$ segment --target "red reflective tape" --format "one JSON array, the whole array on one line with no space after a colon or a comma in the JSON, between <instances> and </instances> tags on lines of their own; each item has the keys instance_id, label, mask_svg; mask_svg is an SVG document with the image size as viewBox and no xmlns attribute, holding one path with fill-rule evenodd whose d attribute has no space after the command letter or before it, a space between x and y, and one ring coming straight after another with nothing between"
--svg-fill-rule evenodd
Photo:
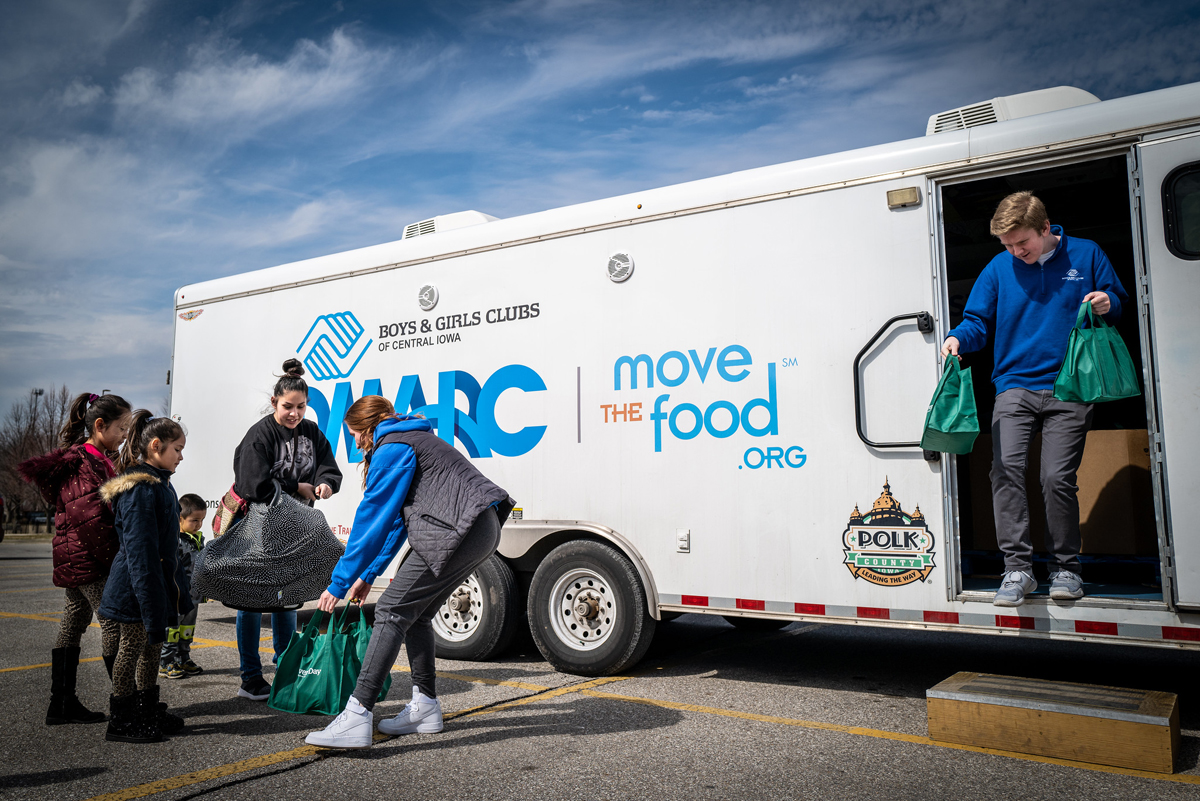
<instances>
[{"instance_id":1,"label":"red reflective tape","mask_svg":"<svg viewBox=\"0 0 1200 801\"><path fill-rule=\"evenodd\" d=\"M765 611L765 601L759 600L739 599L735 599L735 604L737 609L740 609L756 611Z\"/></svg>"},{"instance_id":2,"label":"red reflective tape","mask_svg":"<svg viewBox=\"0 0 1200 801\"><path fill-rule=\"evenodd\" d=\"M681 605L702 606L709 606L709 596L681 595Z\"/></svg>"},{"instance_id":3,"label":"red reflective tape","mask_svg":"<svg viewBox=\"0 0 1200 801\"><path fill-rule=\"evenodd\" d=\"M888 608L857 607L857 616L861 618L866 618L887 620L890 619L890 613Z\"/></svg>"},{"instance_id":4,"label":"red reflective tape","mask_svg":"<svg viewBox=\"0 0 1200 801\"><path fill-rule=\"evenodd\" d=\"M822 604L817 604L795 603L795 613L799 614L826 615L826 607Z\"/></svg>"},{"instance_id":5,"label":"red reflective tape","mask_svg":"<svg viewBox=\"0 0 1200 801\"><path fill-rule=\"evenodd\" d=\"M1031 630L1035 629L1035 622L1034 618L1028 617L996 615L996 626L1007 628L1026 629Z\"/></svg>"},{"instance_id":6,"label":"red reflective tape","mask_svg":"<svg viewBox=\"0 0 1200 801\"><path fill-rule=\"evenodd\" d=\"M923 611L924 622L931 623L938 623L959 624L959 613L949 612Z\"/></svg>"},{"instance_id":7,"label":"red reflective tape","mask_svg":"<svg viewBox=\"0 0 1200 801\"><path fill-rule=\"evenodd\" d=\"M1200 628L1162 626L1163 639L1190 641L1200 641Z\"/></svg>"},{"instance_id":8,"label":"red reflective tape","mask_svg":"<svg viewBox=\"0 0 1200 801\"><path fill-rule=\"evenodd\" d=\"M1118 627L1116 623L1109 622L1076 620L1075 625L1076 633L1091 634L1118 635Z\"/></svg>"}]
</instances>

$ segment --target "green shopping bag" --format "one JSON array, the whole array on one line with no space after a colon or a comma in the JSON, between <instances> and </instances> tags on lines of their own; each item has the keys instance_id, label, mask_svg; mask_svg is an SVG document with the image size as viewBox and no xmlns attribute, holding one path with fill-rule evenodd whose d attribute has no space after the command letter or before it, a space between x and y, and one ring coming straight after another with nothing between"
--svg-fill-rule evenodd
<instances>
[{"instance_id":1,"label":"green shopping bag","mask_svg":"<svg viewBox=\"0 0 1200 801\"><path fill-rule=\"evenodd\" d=\"M970 368L962 369L958 357L948 356L945 361L944 371L929 405L920 447L926 450L958 454L970 454L979 431L979 427Z\"/></svg>"},{"instance_id":2,"label":"green shopping bag","mask_svg":"<svg viewBox=\"0 0 1200 801\"><path fill-rule=\"evenodd\" d=\"M302 632L294 633L278 664L267 706L284 712L335 715L342 711L354 689L372 631L366 626L359 604L348 604L340 616L334 615L324 635L319 632L324 613L317 611ZM385 681L378 700L385 700L391 685L390 673ZM354 622L347 620L352 607L356 610Z\"/></svg>"},{"instance_id":3,"label":"green shopping bag","mask_svg":"<svg viewBox=\"0 0 1200 801\"><path fill-rule=\"evenodd\" d=\"M1065 357L1054 384L1054 398L1063 401L1089 403L1112 401L1140 395L1138 377L1125 343L1117 331L1093 311L1090 302L1085 301L1080 306L1074 328L1071 332ZM1089 319L1090 327L1083 328L1084 317Z\"/></svg>"}]
</instances>

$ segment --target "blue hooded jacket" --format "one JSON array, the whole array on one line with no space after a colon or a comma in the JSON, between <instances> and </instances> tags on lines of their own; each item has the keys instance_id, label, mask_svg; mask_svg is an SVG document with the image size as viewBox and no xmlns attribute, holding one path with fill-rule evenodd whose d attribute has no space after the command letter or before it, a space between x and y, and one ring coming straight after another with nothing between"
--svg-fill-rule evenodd
<instances>
[{"instance_id":1,"label":"blue hooded jacket","mask_svg":"<svg viewBox=\"0 0 1200 801\"><path fill-rule=\"evenodd\" d=\"M1112 326L1118 322L1128 297L1106 255L1097 244L1089 240L1065 236L1060 226L1051 226L1051 233L1062 237L1052 256L1043 264L1028 265L1006 251L994 257L979 276L969 295L961 324L947 333L960 341L960 354L984 349L989 338L994 337L994 368L992 379L997 395L1014 388L1051 390L1066 353L1069 337L1084 297L1094 290L1108 293L1112 309L1102 317Z\"/></svg>"},{"instance_id":2,"label":"blue hooded jacket","mask_svg":"<svg viewBox=\"0 0 1200 801\"><path fill-rule=\"evenodd\" d=\"M344 598L357 578L370 584L384 570L399 551L408 536L402 510L417 468L417 458L412 448L402 443L389 443L377 448L372 457L362 500L358 507L345 552L334 570L329 589L334 596ZM383 420L374 430L375 442L390 433L432 430L431 422L414 416Z\"/></svg>"}]
</instances>

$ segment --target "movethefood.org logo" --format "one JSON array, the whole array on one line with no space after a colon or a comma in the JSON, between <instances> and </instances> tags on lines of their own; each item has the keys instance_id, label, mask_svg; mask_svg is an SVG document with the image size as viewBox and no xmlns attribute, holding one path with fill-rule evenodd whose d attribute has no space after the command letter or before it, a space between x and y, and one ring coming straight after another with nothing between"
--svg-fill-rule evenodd
<instances>
[{"instance_id":1,"label":"movethefood.org logo","mask_svg":"<svg viewBox=\"0 0 1200 801\"><path fill-rule=\"evenodd\" d=\"M317 318L297 350L307 370L317 380L323 380L349 377L374 340L364 336L365 329L349 310L339 313L322 315Z\"/></svg>"}]
</instances>

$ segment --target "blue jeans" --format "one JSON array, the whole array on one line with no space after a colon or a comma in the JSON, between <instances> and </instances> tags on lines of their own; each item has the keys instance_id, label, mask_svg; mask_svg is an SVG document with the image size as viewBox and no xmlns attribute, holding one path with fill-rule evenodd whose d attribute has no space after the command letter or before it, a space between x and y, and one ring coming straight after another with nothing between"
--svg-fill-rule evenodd
<instances>
[{"instance_id":1,"label":"blue jeans","mask_svg":"<svg viewBox=\"0 0 1200 801\"><path fill-rule=\"evenodd\" d=\"M262 613L238 611L236 617L236 637L239 653L241 679L245 681L262 675L262 666L259 653L262 617ZM297 619L296 610L279 613L271 613L271 619L273 648L275 655L272 661L276 663L290 641L292 634L296 631Z\"/></svg>"}]
</instances>

